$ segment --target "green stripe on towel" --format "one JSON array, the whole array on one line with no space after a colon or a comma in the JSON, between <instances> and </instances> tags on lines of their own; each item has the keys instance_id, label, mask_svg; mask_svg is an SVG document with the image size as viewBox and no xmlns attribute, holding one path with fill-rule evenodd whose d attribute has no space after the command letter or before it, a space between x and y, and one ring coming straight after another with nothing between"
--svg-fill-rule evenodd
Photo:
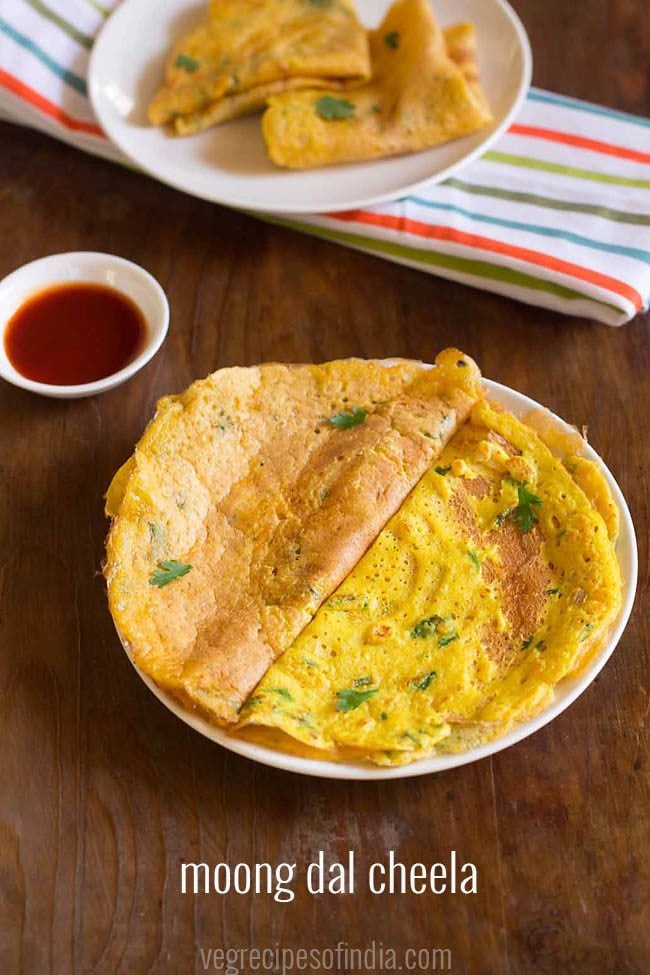
<instances>
[{"instance_id":1,"label":"green stripe on towel","mask_svg":"<svg viewBox=\"0 0 650 975\"><path fill-rule=\"evenodd\" d=\"M288 219L265 216L249 211L250 215L262 218L267 222L308 233L328 240L426 265L436 266L481 278L505 283L535 291L546 292L560 298L570 300L586 300L613 310L617 313L626 313L626 309L618 305L603 301L550 280L539 278L511 268L481 260L463 258L451 255L414 248L379 239L302 223Z\"/></svg>"},{"instance_id":2,"label":"green stripe on towel","mask_svg":"<svg viewBox=\"0 0 650 975\"><path fill-rule=\"evenodd\" d=\"M64 68L59 64L37 45L2 19L0 19L0 31L35 57L54 74L62 79L72 88L82 95L87 97L87 88L84 79L72 72Z\"/></svg>"},{"instance_id":3,"label":"green stripe on towel","mask_svg":"<svg viewBox=\"0 0 650 975\"><path fill-rule=\"evenodd\" d=\"M74 25L51 9L41 0L23 0L46 20L48 20L55 25L70 38L87 49L91 48L95 39L79 31Z\"/></svg>"},{"instance_id":4,"label":"green stripe on towel","mask_svg":"<svg viewBox=\"0 0 650 975\"><path fill-rule=\"evenodd\" d=\"M583 213L599 217L603 219L634 225L650 226L650 214L638 214L626 211L622 211L599 205L574 202L528 193L507 190L497 187L468 183L455 178L449 178L441 185L451 187L470 194L479 195L561 211Z\"/></svg>"},{"instance_id":5,"label":"green stripe on towel","mask_svg":"<svg viewBox=\"0 0 650 975\"><path fill-rule=\"evenodd\" d=\"M639 179L595 171L580 169L531 157L515 155L489 150L480 159L529 169L549 172L592 181L644 189L650 189L650 179Z\"/></svg>"}]
</instances>

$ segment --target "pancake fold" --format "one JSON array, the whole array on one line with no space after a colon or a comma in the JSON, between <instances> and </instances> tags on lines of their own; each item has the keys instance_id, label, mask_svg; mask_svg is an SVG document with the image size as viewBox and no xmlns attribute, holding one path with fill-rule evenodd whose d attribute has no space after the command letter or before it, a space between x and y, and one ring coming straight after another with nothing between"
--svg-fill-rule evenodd
<instances>
[{"instance_id":1,"label":"pancake fold","mask_svg":"<svg viewBox=\"0 0 650 975\"><path fill-rule=\"evenodd\" d=\"M284 749L306 748L309 755L338 760L365 760L381 765L402 765L434 753L462 751L503 735L515 724L535 716L553 701L558 683L578 671L607 638L621 604L621 576L613 545L616 528L611 494L596 464L569 452L557 457L531 427L486 401L481 401L361 560L284 655L269 670L241 712L240 734Z\"/></svg>"},{"instance_id":2,"label":"pancake fold","mask_svg":"<svg viewBox=\"0 0 650 975\"><path fill-rule=\"evenodd\" d=\"M174 44L167 60L164 83L149 105L149 119L155 125L173 124L180 135L195 132L229 118L261 108L269 94L299 85L353 83L369 78L370 67L367 37L350 0L317 3L312 0L213 0L207 14L193 30Z\"/></svg>"},{"instance_id":3,"label":"pancake fold","mask_svg":"<svg viewBox=\"0 0 650 975\"><path fill-rule=\"evenodd\" d=\"M342 116L324 115L320 109L324 92L317 90L289 92L271 97L262 121L263 134L270 157L278 166L299 169L371 159L426 149L477 131L489 123L492 117L478 79L475 32L471 24L456 25L445 34L437 24L427 0L396 0L377 29L370 32L371 79L343 95L353 110ZM343 97L335 90L331 90L331 98Z\"/></svg>"},{"instance_id":4,"label":"pancake fold","mask_svg":"<svg viewBox=\"0 0 650 975\"><path fill-rule=\"evenodd\" d=\"M470 412L480 396L480 372L470 358L453 349L440 353L432 370L404 360L390 364L355 359L309 366L268 365L220 370L180 395L164 398L133 455L117 473L107 493L107 514L112 518L105 570L110 608L120 636L137 666L185 705L224 725L236 721L242 704L271 665L286 650L355 565Z\"/></svg>"}]
</instances>

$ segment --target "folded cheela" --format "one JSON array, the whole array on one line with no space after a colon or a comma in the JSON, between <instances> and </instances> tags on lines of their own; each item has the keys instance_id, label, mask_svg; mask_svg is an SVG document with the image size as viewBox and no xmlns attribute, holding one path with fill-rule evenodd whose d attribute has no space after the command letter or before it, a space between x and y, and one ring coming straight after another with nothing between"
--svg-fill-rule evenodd
<instances>
[{"instance_id":1,"label":"folded cheela","mask_svg":"<svg viewBox=\"0 0 650 975\"><path fill-rule=\"evenodd\" d=\"M271 97L262 121L264 137L270 157L277 165L297 169L376 158L425 149L477 131L491 121L491 115L478 81L474 32L471 25L458 25L450 35L450 52L443 32L437 24L427 0L398 0L389 10L379 28L369 33L372 79L349 92L308 90L285 93ZM461 63L455 63L453 51Z\"/></svg>"}]
</instances>

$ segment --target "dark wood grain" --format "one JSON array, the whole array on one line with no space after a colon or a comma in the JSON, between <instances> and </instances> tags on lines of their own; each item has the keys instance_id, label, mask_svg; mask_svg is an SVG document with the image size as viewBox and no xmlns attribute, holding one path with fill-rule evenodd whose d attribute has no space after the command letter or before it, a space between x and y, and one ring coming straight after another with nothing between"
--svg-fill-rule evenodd
<instances>
[{"instance_id":1,"label":"dark wood grain","mask_svg":"<svg viewBox=\"0 0 650 975\"><path fill-rule=\"evenodd\" d=\"M196 200L28 131L0 126L0 275L42 254L81 248L111 251L140 262L159 278L169 295L173 324L163 351L135 380L97 399L65 402L42 400L4 384L0 387L0 771L0 973L34 975L184 973L201 972L200 946L365 946L374 941L397 947L449 947L462 975L641 975L650 970L647 739L648 689L648 413L650 405L650 322L647 315L618 330L518 304L292 233ZM101 497L113 472L131 450L159 397L218 367L269 360L320 360L350 355L431 357L452 342L476 357L485 374L524 391L588 430L629 498L639 537L641 574L636 611L618 650L598 680L570 710L532 738L495 757L439 776L383 784L339 783L292 776L241 760L194 734L160 706L134 673L114 634L99 573L105 530ZM521 1L516 4L530 32L536 59L535 83L634 112L650 114L648 63L650 19L641 0ZM320 849L335 857L355 848L362 865L395 851L404 862L445 859L450 848L479 866L478 896L310 897L300 892L288 906L263 898L180 895L179 861L306 861Z\"/></svg>"}]
</instances>

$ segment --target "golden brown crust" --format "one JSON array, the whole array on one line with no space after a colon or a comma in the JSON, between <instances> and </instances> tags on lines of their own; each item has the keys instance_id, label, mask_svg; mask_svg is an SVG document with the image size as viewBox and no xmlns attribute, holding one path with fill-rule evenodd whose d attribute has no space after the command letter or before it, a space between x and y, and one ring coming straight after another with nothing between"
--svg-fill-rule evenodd
<instances>
[{"instance_id":1,"label":"golden brown crust","mask_svg":"<svg viewBox=\"0 0 650 975\"><path fill-rule=\"evenodd\" d=\"M108 497L108 512L113 517L106 569L110 606L119 631L137 665L163 687L221 724L233 721L244 698L353 567L471 409L479 394L479 371L473 362L456 350L446 350L432 371L404 361L391 365L354 359L314 366L271 365L221 371L192 386L183 396L164 399L128 466L120 470ZM172 559L193 566L187 574L160 589L149 583L158 562ZM368 411L366 421L344 430L329 423L326 418L356 407Z\"/></svg>"},{"instance_id":2,"label":"golden brown crust","mask_svg":"<svg viewBox=\"0 0 650 975\"><path fill-rule=\"evenodd\" d=\"M221 0L211 4L208 13L193 29L174 44L167 60L164 83L151 101L147 112L153 125L165 125L178 117L200 112L222 99L236 98L237 102L225 110L248 109L250 101L244 96L249 90L295 78L306 79L363 80L369 76L370 69L367 34L359 21L350 0L342 0L330 5L311 4L300 0ZM214 122L223 120L217 107Z\"/></svg>"},{"instance_id":3,"label":"golden brown crust","mask_svg":"<svg viewBox=\"0 0 650 975\"><path fill-rule=\"evenodd\" d=\"M370 80L346 94L346 114L332 118L321 112L322 92L313 90L285 93L271 97L262 121L262 130L270 157L277 165L297 169L376 158L423 150L475 132L491 121L491 113L478 83L475 50L471 50L467 61L467 28L461 27L462 54L457 31L452 35L456 56L466 58L464 65L458 65L448 51L445 36L435 20L427 0L395 0L379 27L369 33L372 75ZM469 28L469 42L473 42L473 32Z\"/></svg>"}]
</instances>

